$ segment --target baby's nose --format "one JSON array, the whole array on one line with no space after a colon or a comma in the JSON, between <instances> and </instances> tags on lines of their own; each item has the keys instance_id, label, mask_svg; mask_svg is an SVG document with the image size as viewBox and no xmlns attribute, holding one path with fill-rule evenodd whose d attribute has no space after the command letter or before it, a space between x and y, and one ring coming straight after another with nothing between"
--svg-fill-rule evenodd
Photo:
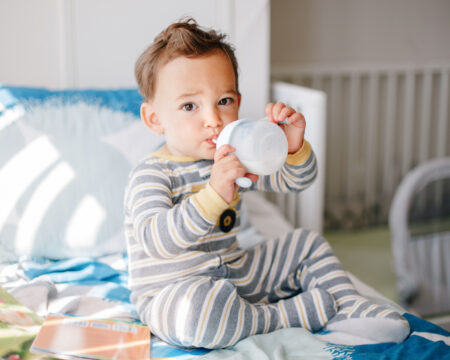
<instances>
[{"instance_id":1,"label":"baby's nose","mask_svg":"<svg viewBox=\"0 0 450 360\"><path fill-rule=\"evenodd\" d=\"M215 113L212 113L207 116L206 115L205 126L208 127L217 127L221 126L222 122L221 118L220 118L219 114Z\"/></svg>"}]
</instances>

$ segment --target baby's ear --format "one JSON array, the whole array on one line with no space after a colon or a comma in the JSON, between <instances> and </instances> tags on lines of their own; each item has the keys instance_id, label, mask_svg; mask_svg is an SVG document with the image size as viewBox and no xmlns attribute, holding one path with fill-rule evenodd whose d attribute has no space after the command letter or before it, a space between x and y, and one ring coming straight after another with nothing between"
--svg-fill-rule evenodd
<instances>
[{"instance_id":1,"label":"baby's ear","mask_svg":"<svg viewBox=\"0 0 450 360\"><path fill-rule=\"evenodd\" d=\"M151 103L147 102L145 102L141 104L140 112L141 118L150 130L155 133L159 135L160 135L164 133L164 129L158 118L158 117Z\"/></svg>"}]
</instances>

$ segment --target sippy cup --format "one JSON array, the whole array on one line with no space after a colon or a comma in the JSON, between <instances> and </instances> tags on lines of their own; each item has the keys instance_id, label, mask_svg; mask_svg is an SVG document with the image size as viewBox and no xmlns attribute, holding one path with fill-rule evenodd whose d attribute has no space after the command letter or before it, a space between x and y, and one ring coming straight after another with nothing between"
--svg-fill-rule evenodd
<instances>
[{"instance_id":1,"label":"sippy cup","mask_svg":"<svg viewBox=\"0 0 450 360\"><path fill-rule=\"evenodd\" d=\"M267 118L256 120L246 118L234 121L226 126L219 135L216 142L217 148L225 144L229 144L236 149L235 153L248 172L260 175L268 175L277 171L284 163L286 159L288 151L288 145L286 137L283 131L276 124L269 122ZM242 187L250 187L252 182L249 178L245 177L236 178L236 184ZM280 123L286 123L285 119L284 121Z\"/></svg>"}]
</instances>

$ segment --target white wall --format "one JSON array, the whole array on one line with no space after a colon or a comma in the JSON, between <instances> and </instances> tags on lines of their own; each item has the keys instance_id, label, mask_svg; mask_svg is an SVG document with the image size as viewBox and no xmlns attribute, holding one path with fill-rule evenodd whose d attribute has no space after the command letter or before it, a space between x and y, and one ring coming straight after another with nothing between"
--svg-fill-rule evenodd
<instances>
[{"instance_id":1,"label":"white wall","mask_svg":"<svg viewBox=\"0 0 450 360\"><path fill-rule=\"evenodd\" d=\"M241 72L240 89L243 94L241 113L242 117L263 115L264 107L269 95L269 0L253 0L249 3L236 0L127 0L42 0L38 1L20 0L0 0L0 83L13 85L44 86L53 88L120 87L135 87L134 66L135 60L161 30L182 16L194 16L200 25L217 29L230 35L230 42L235 45Z\"/></svg>"},{"instance_id":2,"label":"white wall","mask_svg":"<svg viewBox=\"0 0 450 360\"><path fill-rule=\"evenodd\" d=\"M61 63L59 47L60 25L57 14L58 10L54 0L46 0L29 2L9 0L0 0L0 82L7 84L28 84L32 85L45 84L49 86L57 86L60 82Z\"/></svg>"},{"instance_id":3,"label":"white wall","mask_svg":"<svg viewBox=\"0 0 450 360\"><path fill-rule=\"evenodd\" d=\"M445 0L280 0L271 0L271 52L272 64L278 67L284 64L313 64L317 65L334 64L404 64L421 65L433 63L450 62L450 1Z\"/></svg>"}]
</instances>

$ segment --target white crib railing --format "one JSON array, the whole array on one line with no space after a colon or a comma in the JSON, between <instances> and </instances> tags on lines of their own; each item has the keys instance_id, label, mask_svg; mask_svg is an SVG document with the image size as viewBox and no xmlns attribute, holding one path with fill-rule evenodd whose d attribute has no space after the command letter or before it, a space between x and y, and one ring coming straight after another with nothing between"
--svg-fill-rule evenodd
<instances>
[{"instance_id":1,"label":"white crib railing","mask_svg":"<svg viewBox=\"0 0 450 360\"><path fill-rule=\"evenodd\" d=\"M325 184L326 144L326 94L322 91L282 82L276 82L272 84L272 101L281 101L301 112L309 119L309 124L306 131L306 138L311 144L316 156L318 164L318 174L313 184L306 190L298 194L267 194L268 198L277 204L277 205L294 227L302 227L322 233L323 229L324 200Z\"/></svg>"},{"instance_id":2,"label":"white crib railing","mask_svg":"<svg viewBox=\"0 0 450 360\"><path fill-rule=\"evenodd\" d=\"M272 81L284 81L324 91L327 96L326 165L325 196L325 226L329 228L346 227L348 228L386 223L390 205L394 191L402 178L410 169L428 159L450 155L449 92L449 81L450 63L423 67L411 66L385 66L371 67L367 66L329 67L284 66L272 68ZM435 202L442 201L443 192L449 193L450 189L441 187L434 190Z\"/></svg>"}]
</instances>

